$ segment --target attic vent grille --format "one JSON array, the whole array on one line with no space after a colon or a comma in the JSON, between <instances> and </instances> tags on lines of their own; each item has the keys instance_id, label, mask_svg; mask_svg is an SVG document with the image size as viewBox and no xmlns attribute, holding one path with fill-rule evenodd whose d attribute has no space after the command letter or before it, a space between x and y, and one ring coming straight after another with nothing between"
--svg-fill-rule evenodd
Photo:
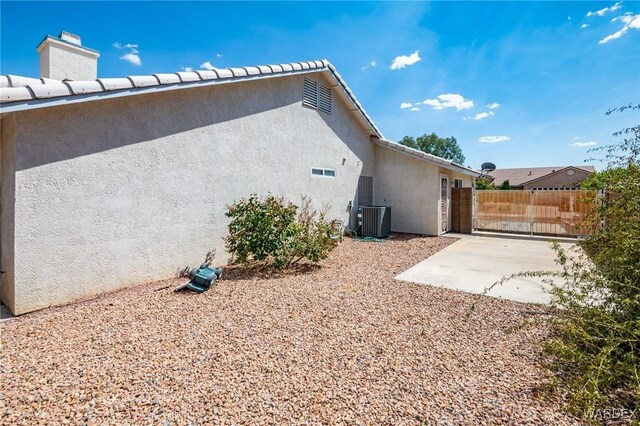
<instances>
[{"instance_id":1,"label":"attic vent grille","mask_svg":"<svg viewBox=\"0 0 640 426\"><path fill-rule=\"evenodd\" d=\"M305 105L314 108L318 108L318 83L312 80L305 78L303 86L303 105Z\"/></svg>"},{"instance_id":2,"label":"attic vent grille","mask_svg":"<svg viewBox=\"0 0 640 426\"><path fill-rule=\"evenodd\" d=\"M319 100L318 105L318 109L323 112L330 114L332 109L331 89L320 85L318 85L318 95Z\"/></svg>"},{"instance_id":3,"label":"attic vent grille","mask_svg":"<svg viewBox=\"0 0 640 426\"><path fill-rule=\"evenodd\" d=\"M332 98L331 89L321 85L317 82L308 78L304 78L303 89L303 105L313 108L328 114L331 114L332 108Z\"/></svg>"}]
</instances>

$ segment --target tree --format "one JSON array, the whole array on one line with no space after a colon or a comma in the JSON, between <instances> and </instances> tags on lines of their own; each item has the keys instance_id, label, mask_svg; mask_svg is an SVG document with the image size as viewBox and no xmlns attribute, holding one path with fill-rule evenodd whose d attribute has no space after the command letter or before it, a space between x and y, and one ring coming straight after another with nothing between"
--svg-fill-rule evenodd
<instances>
[{"instance_id":1,"label":"tree","mask_svg":"<svg viewBox=\"0 0 640 426\"><path fill-rule=\"evenodd\" d=\"M598 172L590 174L587 178L580 183L580 189L587 190L603 190L605 185L606 184L614 180L619 180L629 176L631 172L629 168L614 166Z\"/></svg>"},{"instance_id":2,"label":"tree","mask_svg":"<svg viewBox=\"0 0 640 426\"><path fill-rule=\"evenodd\" d=\"M496 189L495 185L483 179L480 179L476 180L475 185L476 189L481 190L496 190Z\"/></svg>"},{"instance_id":3,"label":"tree","mask_svg":"<svg viewBox=\"0 0 640 426\"><path fill-rule=\"evenodd\" d=\"M399 143L406 146L437 156L450 160L458 164L464 164L465 158L460 147L454 137L444 138L439 137L434 132L429 135L425 134L414 139L412 136L405 136Z\"/></svg>"},{"instance_id":4,"label":"tree","mask_svg":"<svg viewBox=\"0 0 640 426\"><path fill-rule=\"evenodd\" d=\"M510 190L510 184L509 180L504 180L500 187L501 190Z\"/></svg>"}]
</instances>

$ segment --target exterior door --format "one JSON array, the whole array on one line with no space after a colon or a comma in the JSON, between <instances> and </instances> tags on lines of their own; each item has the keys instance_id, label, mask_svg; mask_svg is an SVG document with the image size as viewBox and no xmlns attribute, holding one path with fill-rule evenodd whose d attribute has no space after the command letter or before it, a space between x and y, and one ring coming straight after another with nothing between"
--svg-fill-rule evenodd
<instances>
[{"instance_id":1,"label":"exterior door","mask_svg":"<svg viewBox=\"0 0 640 426\"><path fill-rule=\"evenodd\" d=\"M449 207L450 203L449 190L449 180L447 176L440 176L440 217L441 225L440 233L445 233L449 231Z\"/></svg>"}]
</instances>

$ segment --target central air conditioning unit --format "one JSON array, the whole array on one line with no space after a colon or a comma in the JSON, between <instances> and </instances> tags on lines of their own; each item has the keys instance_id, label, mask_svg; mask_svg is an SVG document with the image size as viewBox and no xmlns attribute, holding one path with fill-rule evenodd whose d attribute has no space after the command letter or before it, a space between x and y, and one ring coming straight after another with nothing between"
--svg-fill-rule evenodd
<instances>
[{"instance_id":1,"label":"central air conditioning unit","mask_svg":"<svg viewBox=\"0 0 640 426\"><path fill-rule=\"evenodd\" d=\"M391 207L385 206L360 206L358 209L358 223L361 236L374 237L380 238L387 237L391 234Z\"/></svg>"}]
</instances>

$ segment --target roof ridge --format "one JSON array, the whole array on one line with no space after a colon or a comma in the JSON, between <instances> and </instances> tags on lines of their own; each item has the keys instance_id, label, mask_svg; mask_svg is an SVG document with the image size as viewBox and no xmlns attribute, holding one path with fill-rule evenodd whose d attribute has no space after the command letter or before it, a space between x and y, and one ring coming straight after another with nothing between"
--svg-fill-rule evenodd
<instances>
[{"instance_id":1,"label":"roof ridge","mask_svg":"<svg viewBox=\"0 0 640 426\"><path fill-rule=\"evenodd\" d=\"M0 75L0 113L57 105L63 103L80 102L105 98L109 96L123 96L142 93L149 90L170 90L180 88L193 87L198 84L215 84L219 82L230 82L277 76L323 71L329 71L336 84L354 106L364 120L364 124L377 136L383 138L382 134L333 65L326 59L286 63L281 64L223 68L215 68L211 70L181 71L170 73L156 73L151 75L98 78L94 80L39 80L22 77L23 85L13 85L13 78Z\"/></svg>"},{"instance_id":2,"label":"roof ridge","mask_svg":"<svg viewBox=\"0 0 640 426\"><path fill-rule=\"evenodd\" d=\"M179 71L164 73L129 75L118 77L101 77L94 80L71 80L73 79L58 80L47 78L39 78L8 74L0 75L0 88L6 88L25 87L31 84L62 84L69 81L80 82L91 82L103 80L118 79L128 79L136 77L147 77L159 75L169 75L174 74L180 77L180 74L186 74L193 73L198 74L205 71L224 70L232 73L234 77L238 77L235 73L243 74L240 70L244 70L248 74L250 68L254 75L277 73L323 68L324 67L333 67L327 59L320 60L302 61L289 63L271 64L250 66L228 67L214 67L210 70L203 69L186 71ZM281 71L274 71L272 67L279 67ZM200 76L200 80L208 80L211 78L204 78ZM268 73L264 68L269 68ZM17 79L17 84L12 83ZM258 69L257 73L254 72Z\"/></svg>"}]
</instances>

